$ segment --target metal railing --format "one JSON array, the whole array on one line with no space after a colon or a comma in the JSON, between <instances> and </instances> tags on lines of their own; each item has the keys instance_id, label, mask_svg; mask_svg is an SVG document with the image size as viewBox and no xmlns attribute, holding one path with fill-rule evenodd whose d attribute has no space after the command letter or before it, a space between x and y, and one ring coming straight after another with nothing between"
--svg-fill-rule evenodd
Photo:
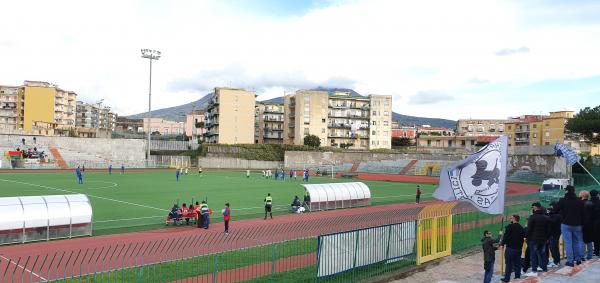
<instances>
[{"instance_id":1,"label":"metal railing","mask_svg":"<svg viewBox=\"0 0 600 283\"><path fill-rule=\"evenodd\" d=\"M310 282L315 281L338 282L354 282L380 276L389 276L416 266L421 252L426 253L433 243L424 223L433 217L451 216L451 223L436 221L432 223L447 223L451 230L451 245L444 249L437 236L437 249L443 248L445 252L456 252L480 246L481 231L486 230L499 231L510 214L528 215L531 201L538 195L507 196L505 216L497 216L481 213L468 204L460 203L443 215L426 213L423 206L407 207L400 205L379 206L345 210L341 213L333 215L314 214L294 215L293 219L279 222L264 221L242 222L232 222L229 234L219 231L184 227L172 228L185 230L180 233L141 239L125 239L110 241L87 241L85 247L74 245L62 245L20 253L5 252L0 259L0 277L2 282L40 282L60 280L66 282L171 282L181 280L204 282L222 282L245 281L253 282L276 281ZM277 207L278 214L285 213L287 205ZM421 236L417 237L417 231L426 231ZM215 217L210 221L221 221Z\"/></svg>"}]
</instances>

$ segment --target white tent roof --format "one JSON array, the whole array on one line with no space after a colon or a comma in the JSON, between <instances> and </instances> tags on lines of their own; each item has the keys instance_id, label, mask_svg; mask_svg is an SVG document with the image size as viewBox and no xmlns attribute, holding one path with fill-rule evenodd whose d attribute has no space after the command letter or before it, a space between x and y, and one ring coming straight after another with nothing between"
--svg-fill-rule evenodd
<instances>
[{"instance_id":1,"label":"white tent roof","mask_svg":"<svg viewBox=\"0 0 600 283\"><path fill-rule=\"evenodd\" d=\"M0 230L9 230L25 228L32 228L76 224L92 223L92 208L88 198L82 194L75 195L58 195L36 196L10 197L0 198Z\"/></svg>"},{"instance_id":2,"label":"white tent roof","mask_svg":"<svg viewBox=\"0 0 600 283\"><path fill-rule=\"evenodd\" d=\"M311 202L317 202L338 201L345 200L366 199L370 199L371 195L370 190L363 182L349 182L347 183L338 183L316 184L303 184L305 190L309 193Z\"/></svg>"}]
</instances>

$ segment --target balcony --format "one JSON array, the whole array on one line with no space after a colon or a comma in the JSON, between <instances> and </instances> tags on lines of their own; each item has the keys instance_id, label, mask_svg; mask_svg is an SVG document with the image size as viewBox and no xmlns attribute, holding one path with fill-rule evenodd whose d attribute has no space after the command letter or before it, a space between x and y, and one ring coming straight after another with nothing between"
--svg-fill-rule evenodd
<instances>
[{"instance_id":1,"label":"balcony","mask_svg":"<svg viewBox=\"0 0 600 283\"><path fill-rule=\"evenodd\" d=\"M351 128L351 125L349 124L328 124L328 127L331 128L349 128L347 129Z\"/></svg>"},{"instance_id":2,"label":"balcony","mask_svg":"<svg viewBox=\"0 0 600 283\"><path fill-rule=\"evenodd\" d=\"M270 132L268 131L275 132L281 132L285 130L277 128L272 128L266 127L264 129L265 132Z\"/></svg>"},{"instance_id":3,"label":"balcony","mask_svg":"<svg viewBox=\"0 0 600 283\"><path fill-rule=\"evenodd\" d=\"M207 131L205 134L205 136L210 137L215 136L220 134L216 131Z\"/></svg>"},{"instance_id":4,"label":"balcony","mask_svg":"<svg viewBox=\"0 0 600 283\"><path fill-rule=\"evenodd\" d=\"M283 118L281 117L282 118L268 117L264 117L263 119L264 121L275 122L283 122Z\"/></svg>"},{"instance_id":5,"label":"balcony","mask_svg":"<svg viewBox=\"0 0 600 283\"><path fill-rule=\"evenodd\" d=\"M285 113L281 110L269 110L265 109L263 113L268 114L283 114Z\"/></svg>"},{"instance_id":6,"label":"balcony","mask_svg":"<svg viewBox=\"0 0 600 283\"><path fill-rule=\"evenodd\" d=\"M290 138L294 138L295 136L293 132L289 132L291 133L288 133L288 137Z\"/></svg>"},{"instance_id":7,"label":"balcony","mask_svg":"<svg viewBox=\"0 0 600 283\"><path fill-rule=\"evenodd\" d=\"M515 141L518 143L525 143L529 142L529 138L515 138Z\"/></svg>"},{"instance_id":8,"label":"balcony","mask_svg":"<svg viewBox=\"0 0 600 283\"><path fill-rule=\"evenodd\" d=\"M349 108L349 105L348 105L344 103L330 103L329 106L330 108L343 109Z\"/></svg>"}]
</instances>

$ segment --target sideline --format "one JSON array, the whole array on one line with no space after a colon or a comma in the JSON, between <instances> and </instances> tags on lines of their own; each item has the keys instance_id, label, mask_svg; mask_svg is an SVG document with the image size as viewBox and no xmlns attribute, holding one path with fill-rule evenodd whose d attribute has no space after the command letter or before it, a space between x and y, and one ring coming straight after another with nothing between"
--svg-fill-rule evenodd
<instances>
[{"instance_id":1,"label":"sideline","mask_svg":"<svg viewBox=\"0 0 600 283\"><path fill-rule=\"evenodd\" d=\"M111 201L119 203L141 207L146 208L157 210L165 212L166 211L168 212L169 210L154 207L130 202L113 199L105 197L86 194L87 196L100 199ZM82 192L66 190L47 186L24 182L12 180L4 179L0 179L0 181L10 182L15 183L33 186L64 192L75 194L81 194Z\"/></svg>"}]
</instances>

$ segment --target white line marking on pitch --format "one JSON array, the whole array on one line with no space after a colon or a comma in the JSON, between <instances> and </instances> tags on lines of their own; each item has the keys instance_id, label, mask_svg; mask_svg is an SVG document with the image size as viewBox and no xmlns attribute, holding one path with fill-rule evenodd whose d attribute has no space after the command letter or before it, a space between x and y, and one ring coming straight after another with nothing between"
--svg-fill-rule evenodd
<instances>
[{"instance_id":1,"label":"white line marking on pitch","mask_svg":"<svg viewBox=\"0 0 600 283\"><path fill-rule=\"evenodd\" d=\"M104 220L98 221L94 221L94 223L100 223L113 222L122 221L137 220L154 218L158 218L159 217L164 218L165 216L166 215L162 215L160 216L156 216L138 217L134 218L116 219Z\"/></svg>"},{"instance_id":2,"label":"white line marking on pitch","mask_svg":"<svg viewBox=\"0 0 600 283\"><path fill-rule=\"evenodd\" d=\"M47 279L26 268L20 265L17 265L17 263L1 255L0 254L0 258L2 258L10 262L20 268L27 272L28 272L44 281L48 281Z\"/></svg>"},{"instance_id":3,"label":"white line marking on pitch","mask_svg":"<svg viewBox=\"0 0 600 283\"><path fill-rule=\"evenodd\" d=\"M62 189L47 186L34 184L30 183L17 181L13 180L4 179L0 179L0 181L10 182L40 187L49 189L54 190L76 194L81 194L82 192L73 191ZM133 203L109 198L87 194L86 193L87 196L105 200L113 201L116 202L131 205L147 208L163 211L169 211L169 210L152 207L150 206Z\"/></svg>"},{"instance_id":4,"label":"white line marking on pitch","mask_svg":"<svg viewBox=\"0 0 600 283\"><path fill-rule=\"evenodd\" d=\"M410 196L414 197L416 195L412 194L410 195L402 195L390 196L374 197L370 197L375 199L382 198L386 198L403 197L412 197ZM427 196L432 195L434 194L422 194L422 196Z\"/></svg>"}]
</instances>

